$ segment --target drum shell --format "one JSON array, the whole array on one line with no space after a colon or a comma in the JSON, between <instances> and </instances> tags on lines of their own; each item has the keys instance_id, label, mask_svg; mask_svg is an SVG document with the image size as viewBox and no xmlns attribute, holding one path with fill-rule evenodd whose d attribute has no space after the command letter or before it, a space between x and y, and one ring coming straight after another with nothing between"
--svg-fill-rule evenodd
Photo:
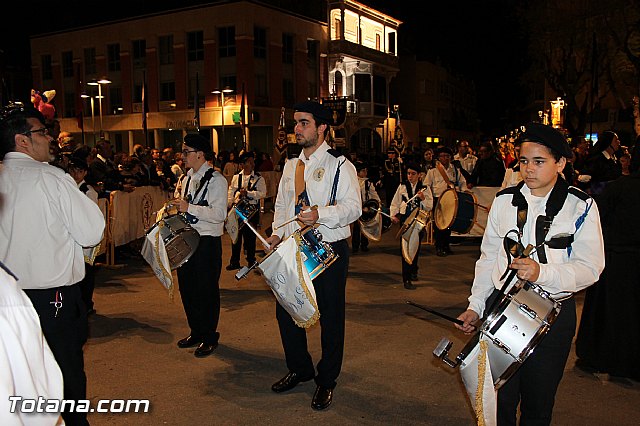
<instances>
[{"instance_id":1,"label":"drum shell","mask_svg":"<svg viewBox=\"0 0 640 426\"><path fill-rule=\"evenodd\" d=\"M163 241L171 269L173 270L178 268L188 261L198 247L200 237L198 233L186 220L181 214L166 216L151 227L147 234L156 227L159 227L159 234Z\"/></svg>"},{"instance_id":2,"label":"drum shell","mask_svg":"<svg viewBox=\"0 0 640 426\"><path fill-rule=\"evenodd\" d=\"M363 203L361 217L358 219L364 224L368 223L374 220L379 213L380 207L380 203L378 200L371 198Z\"/></svg>"},{"instance_id":3,"label":"drum shell","mask_svg":"<svg viewBox=\"0 0 640 426\"><path fill-rule=\"evenodd\" d=\"M452 189L448 189L439 197L435 212L434 219L436 227L441 230L449 229L454 232L465 234L469 232L476 221L477 213L477 200L474 194L470 192L463 192Z\"/></svg>"},{"instance_id":4,"label":"drum shell","mask_svg":"<svg viewBox=\"0 0 640 426\"><path fill-rule=\"evenodd\" d=\"M251 203L249 199L245 197L241 199L235 204L235 208L238 209L241 214L249 221L259 210L259 203L254 203L256 204ZM241 226L244 225L244 221L240 220L239 223L239 227L243 227Z\"/></svg>"}]
</instances>

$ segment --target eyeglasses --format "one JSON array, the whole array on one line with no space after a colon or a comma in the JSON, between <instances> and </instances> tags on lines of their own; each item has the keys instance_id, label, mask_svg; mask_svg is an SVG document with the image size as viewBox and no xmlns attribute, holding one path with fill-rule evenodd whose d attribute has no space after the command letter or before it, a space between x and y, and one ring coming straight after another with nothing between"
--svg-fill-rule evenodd
<instances>
[{"instance_id":1,"label":"eyeglasses","mask_svg":"<svg viewBox=\"0 0 640 426\"><path fill-rule=\"evenodd\" d=\"M44 136L49 134L49 129L45 127L43 127L41 128L32 130L22 133L23 135L28 136L34 133L40 133Z\"/></svg>"},{"instance_id":2,"label":"eyeglasses","mask_svg":"<svg viewBox=\"0 0 640 426\"><path fill-rule=\"evenodd\" d=\"M181 151L182 155L186 156L190 153L195 152L197 152L197 150L183 150Z\"/></svg>"}]
</instances>

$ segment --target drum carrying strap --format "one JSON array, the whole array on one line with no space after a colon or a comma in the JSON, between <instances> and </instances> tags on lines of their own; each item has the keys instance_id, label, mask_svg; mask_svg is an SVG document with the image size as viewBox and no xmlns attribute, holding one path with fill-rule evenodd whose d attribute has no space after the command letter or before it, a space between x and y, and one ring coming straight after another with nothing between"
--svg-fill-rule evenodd
<instances>
[{"instance_id":1,"label":"drum carrying strap","mask_svg":"<svg viewBox=\"0 0 640 426\"><path fill-rule=\"evenodd\" d=\"M208 190L201 191L205 188L212 177L215 171L212 167L206 171L204 175L201 179L195 193L191 197L191 194L188 194L191 176L189 176L186 183L184 192L186 201L192 204L201 205L209 205L204 198ZM185 213L185 218L192 224L196 224L199 220L198 218L188 213ZM198 202L195 202L197 195L200 194L200 199Z\"/></svg>"}]
</instances>

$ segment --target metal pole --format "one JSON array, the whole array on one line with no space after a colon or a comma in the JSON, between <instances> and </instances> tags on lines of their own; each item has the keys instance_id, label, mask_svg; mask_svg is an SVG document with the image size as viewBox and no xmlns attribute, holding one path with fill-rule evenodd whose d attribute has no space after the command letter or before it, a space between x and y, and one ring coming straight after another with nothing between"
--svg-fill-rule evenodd
<instances>
[{"instance_id":1,"label":"metal pole","mask_svg":"<svg viewBox=\"0 0 640 426\"><path fill-rule=\"evenodd\" d=\"M96 142L96 138L95 115L94 98L93 95L90 99L91 110L92 122L92 129L94 145L95 146Z\"/></svg>"},{"instance_id":2,"label":"metal pole","mask_svg":"<svg viewBox=\"0 0 640 426\"><path fill-rule=\"evenodd\" d=\"M224 93L223 89L220 94L221 96L221 117L222 135L222 139L223 145L224 147L225 139L225 133L224 114L224 103L225 105L224 98Z\"/></svg>"},{"instance_id":3,"label":"metal pole","mask_svg":"<svg viewBox=\"0 0 640 426\"><path fill-rule=\"evenodd\" d=\"M102 102L102 93L101 88L102 84L98 82L99 94L99 106L100 126L100 136L102 139L103 135L103 121Z\"/></svg>"}]
</instances>

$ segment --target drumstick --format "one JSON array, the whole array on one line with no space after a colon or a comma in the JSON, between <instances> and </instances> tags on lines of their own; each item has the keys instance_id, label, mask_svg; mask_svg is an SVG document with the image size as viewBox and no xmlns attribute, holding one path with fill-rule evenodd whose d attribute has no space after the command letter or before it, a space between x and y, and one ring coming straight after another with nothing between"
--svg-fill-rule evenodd
<instances>
[{"instance_id":1,"label":"drumstick","mask_svg":"<svg viewBox=\"0 0 640 426\"><path fill-rule=\"evenodd\" d=\"M465 324L463 321L459 319L451 317L447 315L428 308L410 301L407 301L406 303L417 307L431 313L436 315L442 318L452 322L461 326ZM472 327L474 327L475 328L476 327L472 325Z\"/></svg>"},{"instance_id":2,"label":"drumstick","mask_svg":"<svg viewBox=\"0 0 640 426\"><path fill-rule=\"evenodd\" d=\"M380 209L377 209L373 207L370 207L371 210L376 211L390 218L391 219L393 219L394 218L390 215L386 213Z\"/></svg>"},{"instance_id":3,"label":"drumstick","mask_svg":"<svg viewBox=\"0 0 640 426\"><path fill-rule=\"evenodd\" d=\"M247 218L242 214L238 208L234 206L235 211L242 220L252 231L258 237L265 247L270 247L270 245L262 235L260 235L256 229L249 223L248 218Z\"/></svg>"},{"instance_id":4,"label":"drumstick","mask_svg":"<svg viewBox=\"0 0 640 426\"><path fill-rule=\"evenodd\" d=\"M427 187L420 189L415 195L405 202L407 203L407 204L417 197L417 196L425 190L429 188Z\"/></svg>"},{"instance_id":5,"label":"drumstick","mask_svg":"<svg viewBox=\"0 0 640 426\"><path fill-rule=\"evenodd\" d=\"M281 224L273 227L273 230L276 230L298 219L298 215L296 215L291 218L287 220ZM309 211L317 210L318 206L316 205L315 205L311 207Z\"/></svg>"}]
</instances>

